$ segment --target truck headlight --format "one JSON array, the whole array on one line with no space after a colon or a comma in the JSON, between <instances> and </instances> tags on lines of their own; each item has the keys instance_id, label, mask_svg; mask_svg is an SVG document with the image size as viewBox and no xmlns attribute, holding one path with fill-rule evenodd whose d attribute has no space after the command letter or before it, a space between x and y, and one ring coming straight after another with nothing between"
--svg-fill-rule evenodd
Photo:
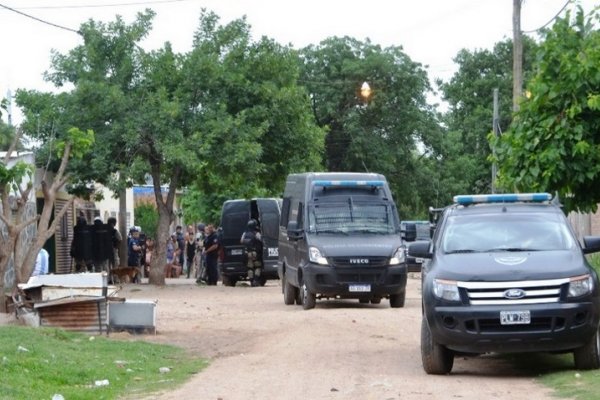
<instances>
[{"instance_id":1,"label":"truck headlight","mask_svg":"<svg viewBox=\"0 0 600 400\"><path fill-rule=\"evenodd\" d=\"M460 297L456 281L437 279L433 280L433 292L436 297L446 300L451 301L460 301Z\"/></svg>"},{"instance_id":2,"label":"truck headlight","mask_svg":"<svg viewBox=\"0 0 600 400\"><path fill-rule=\"evenodd\" d=\"M394 253L392 257L390 258L389 265L397 265L405 262L406 260L406 251L405 247L399 247Z\"/></svg>"},{"instance_id":3,"label":"truck headlight","mask_svg":"<svg viewBox=\"0 0 600 400\"><path fill-rule=\"evenodd\" d=\"M579 276L570 278L568 294L568 297L578 297L583 296L589 294L593 291L594 286L593 277L589 274Z\"/></svg>"},{"instance_id":4,"label":"truck headlight","mask_svg":"<svg viewBox=\"0 0 600 400\"><path fill-rule=\"evenodd\" d=\"M321 253L319 249L315 247L310 247L309 250L309 258L310 262L316 263L322 265L328 265L328 261L327 260Z\"/></svg>"}]
</instances>

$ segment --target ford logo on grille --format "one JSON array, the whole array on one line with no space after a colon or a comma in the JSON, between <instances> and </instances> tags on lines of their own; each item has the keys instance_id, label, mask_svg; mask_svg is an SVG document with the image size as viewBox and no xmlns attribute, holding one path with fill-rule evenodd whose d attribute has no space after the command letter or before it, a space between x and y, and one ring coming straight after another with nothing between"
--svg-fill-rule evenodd
<instances>
[{"instance_id":1,"label":"ford logo on grille","mask_svg":"<svg viewBox=\"0 0 600 400\"><path fill-rule=\"evenodd\" d=\"M369 264L369 259L359 258L353 258L349 259L350 264Z\"/></svg>"},{"instance_id":2,"label":"ford logo on grille","mask_svg":"<svg viewBox=\"0 0 600 400\"><path fill-rule=\"evenodd\" d=\"M524 290L520 289L508 289L503 292L503 296L508 299L520 299L526 296L526 292Z\"/></svg>"}]
</instances>

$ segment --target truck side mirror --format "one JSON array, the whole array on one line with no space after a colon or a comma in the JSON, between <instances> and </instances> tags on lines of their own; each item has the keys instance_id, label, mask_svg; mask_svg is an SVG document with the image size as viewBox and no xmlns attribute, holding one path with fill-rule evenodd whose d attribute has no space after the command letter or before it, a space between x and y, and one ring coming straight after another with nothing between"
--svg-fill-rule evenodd
<instances>
[{"instance_id":1,"label":"truck side mirror","mask_svg":"<svg viewBox=\"0 0 600 400\"><path fill-rule=\"evenodd\" d=\"M408 223L406 224L405 225L403 232L402 230L404 240L408 242L413 242L416 240L417 234L416 224L412 223Z\"/></svg>"},{"instance_id":2,"label":"truck side mirror","mask_svg":"<svg viewBox=\"0 0 600 400\"><path fill-rule=\"evenodd\" d=\"M584 245L583 250L584 254L589 254L593 253L598 252L600 251L600 237L598 236L584 236L583 239Z\"/></svg>"},{"instance_id":3,"label":"truck side mirror","mask_svg":"<svg viewBox=\"0 0 600 400\"><path fill-rule=\"evenodd\" d=\"M287 228L287 232L288 240L292 240L296 241L302 239L303 237L303 229L298 227L298 222L296 221L290 221L288 224Z\"/></svg>"}]
</instances>

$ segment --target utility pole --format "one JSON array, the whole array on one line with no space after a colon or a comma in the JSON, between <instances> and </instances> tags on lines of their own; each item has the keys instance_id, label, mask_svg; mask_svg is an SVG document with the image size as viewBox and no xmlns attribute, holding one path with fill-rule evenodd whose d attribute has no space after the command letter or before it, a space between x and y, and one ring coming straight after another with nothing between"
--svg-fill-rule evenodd
<instances>
[{"instance_id":1,"label":"utility pole","mask_svg":"<svg viewBox=\"0 0 600 400\"><path fill-rule=\"evenodd\" d=\"M12 126L12 94L10 88L7 91L6 97L7 101L7 123L9 127Z\"/></svg>"},{"instance_id":2,"label":"utility pole","mask_svg":"<svg viewBox=\"0 0 600 400\"><path fill-rule=\"evenodd\" d=\"M522 96L523 84L523 48L521 26L521 10L522 0L513 0L513 112L519 111L519 102Z\"/></svg>"},{"instance_id":3,"label":"utility pole","mask_svg":"<svg viewBox=\"0 0 600 400\"><path fill-rule=\"evenodd\" d=\"M499 137L499 91L497 87L493 91L493 122L492 120L493 128L493 133L495 137ZM495 183L497 172L497 166L495 160L492 164L491 189L491 193L494 194L495 192ZM495 159L495 148L492 149L494 158Z\"/></svg>"}]
</instances>

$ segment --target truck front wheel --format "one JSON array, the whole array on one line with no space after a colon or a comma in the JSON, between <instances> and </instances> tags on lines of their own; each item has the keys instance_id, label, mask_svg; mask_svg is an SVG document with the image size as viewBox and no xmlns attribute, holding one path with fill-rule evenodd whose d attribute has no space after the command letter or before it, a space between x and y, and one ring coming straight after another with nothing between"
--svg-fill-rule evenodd
<instances>
[{"instance_id":1,"label":"truck front wheel","mask_svg":"<svg viewBox=\"0 0 600 400\"><path fill-rule=\"evenodd\" d=\"M304 282L303 282L301 287L300 289L303 309L308 310L314 308L316 305L316 295L309 290Z\"/></svg>"},{"instance_id":2,"label":"truck front wheel","mask_svg":"<svg viewBox=\"0 0 600 400\"><path fill-rule=\"evenodd\" d=\"M393 294L389 296L390 304L391 308L399 308L404 307L405 303L406 292L404 289L401 293L397 294Z\"/></svg>"},{"instance_id":3,"label":"truck front wheel","mask_svg":"<svg viewBox=\"0 0 600 400\"><path fill-rule=\"evenodd\" d=\"M598 328L594 335L587 344L577 349L575 349L573 353L574 357L574 361L576 369L583 370L587 370L596 369L600 368L600 334Z\"/></svg>"},{"instance_id":4,"label":"truck front wheel","mask_svg":"<svg viewBox=\"0 0 600 400\"><path fill-rule=\"evenodd\" d=\"M421 352L423 368L427 374L435 374L439 375L444 374L448 374L452 369L454 360L454 356L453 352L444 346L437 343L434 339L425 316L422 317L421 337Z\"/></svg>"},{"instance_id":5,"label":"truck front wheel","mask_svg":"<svg viewBox=\"0 0 600 400\"><path fill-rule=\"evenodd\" d=\"M298 295L298 289L294 286L290 284L285 276L284 272L283 279L283 287L284 303L287 305L293 305L295 302L296 298Z\"/></svg>"}]
</instances>

